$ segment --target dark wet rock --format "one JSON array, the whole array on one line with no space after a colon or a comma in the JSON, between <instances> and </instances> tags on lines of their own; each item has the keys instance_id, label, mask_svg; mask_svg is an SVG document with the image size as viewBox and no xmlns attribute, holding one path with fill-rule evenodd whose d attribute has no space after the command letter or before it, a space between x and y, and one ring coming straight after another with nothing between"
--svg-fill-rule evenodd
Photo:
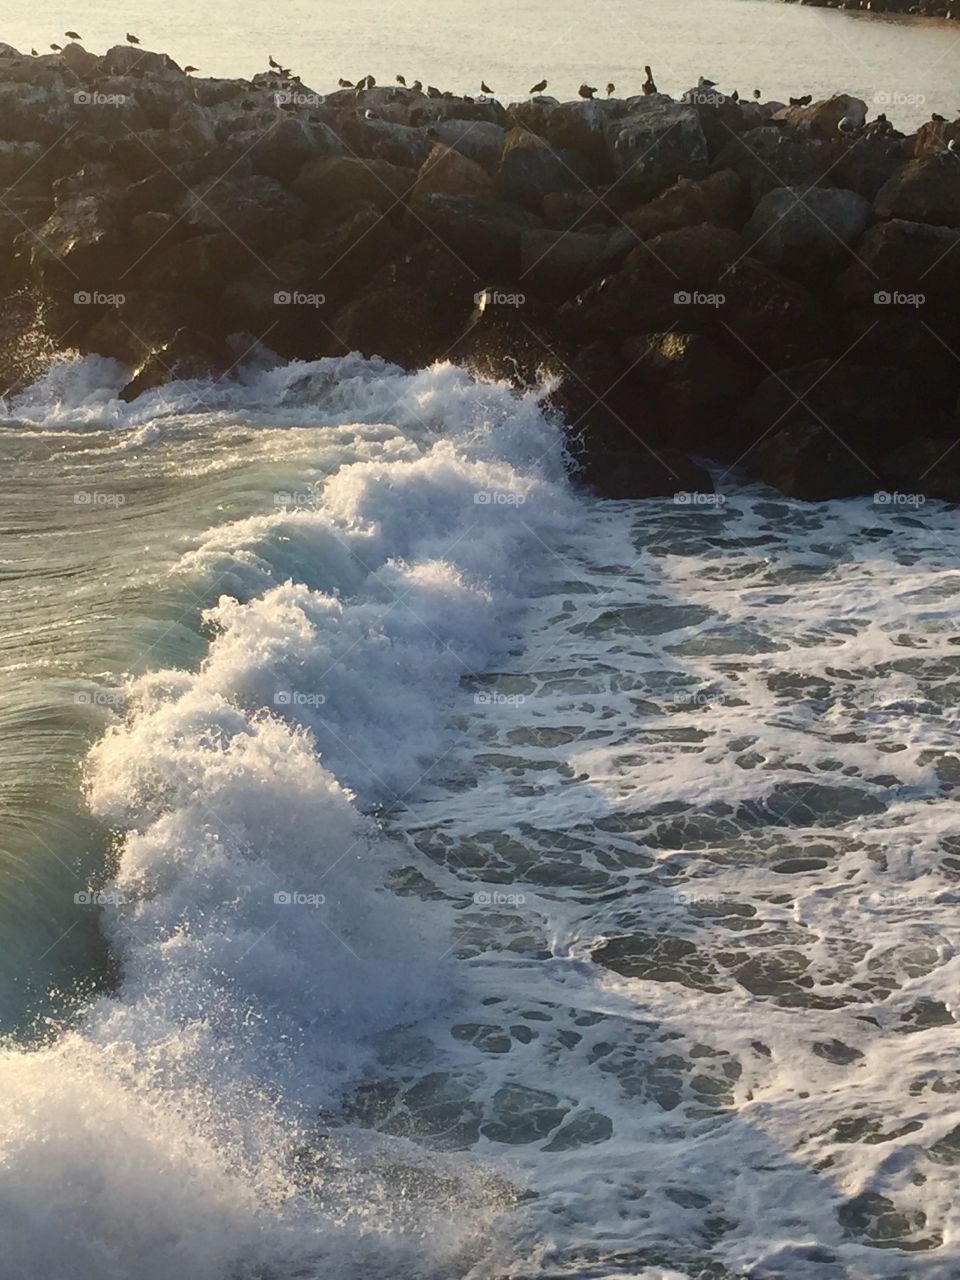
<instances>
[{"instance_id":1,"label":"dark wet rock","mask_svg":"<svg viewBox=\"0 0 960 1280\"><path fill-rule=\"evenodd\" d=\"M492 197L495 192L494 181L482 166L440 141L434 147L419 170L414 191L414 196L432 193Z\"/></svg>"},{"instance_id":2,"label":"dark wet rock","mask_svg":"<svg viewBox=\"0 0 960 1280\"><path fill-rule=\"evenodd\" d=\"M913 160L897 172L878 192L874 206L877 217L881 219L894 218L955 228L960 227L960 159L949 154Z\"/></svg>"},{"instance_id":3,"label":"dark wet rock","mask_svg":"<svg viewBox=\"0 0 960 1280\"><path fill-rule=\"evenodd\" d=\"M577 477L602 497L616 499L671 498L684 505L688 504L690 494L711 494L715 492L712 478L706 469L676 449L649 446L639 438L633 441L630 449L604 449L600 444L588 450L581 460L582 469Z\"/></svg>"},{"instance_id":4,"label":"dark wet rock","mask_svg":"<svg viewBox=\"0 0 960 1280\"><path fill-rule=\"evenodd\" d=\"M673 330L667 333L645 333L627 339L623 345L623 354L636 376L656 398L658 417L662 419L669 414L679 432L693 415L706 414L737 401L756 383L758 375L753 365L705 335L684 333ZM699 436L708 444L711 432L708 425L704 424Z\"/></svg>"},{"instance_id":5,"label":"dark wet rock","mask_svg":"<svg viewBox=\"0 0 960 1280\"><path fill-rule=\"evenodd\" d=\"M521 267L518 283L519 287L534 290L539 297L563 299L571 296L602 275L618 269L634 243L633 237L625 230L584 232L538 229L524 232L521 238Z\"/></svg>"},{"instance_id":6,"label":"dark wet rock","mask_svg":"<svg viewBox=\"0 0 960 1280\"><path fill-rule=\"evenodd\" d=\"M461 195L428 194L417 198L411 203L413 217L435 235L477 273L498 278L512 279L519 271L522 233L542 226L541 220L531 212L506 201Z\"/></svg>"},{"instance_id":7,"label":"dark wet rock","mask_svg":"<svg viewBox=\"0 0 960 1280\"><path fill-rule=\"evenodd\" d=\"M780 428L764 437L744 458L744 464L751 473L788 496L814 501L863 495L876 491L880 478L878 471L839 436L817 422L806 422Z\"/></svg>"},{"instance_id":8,"label":"dark wet rock","mask_svg":"<svg viewBox=\"0 0 960 1280\"><path fill-rule=\"evenodd\" d=\"M544 324L542 312L524 302L517 302L515 296L496 289L486 289L478 293L479 302L463 331L449 346L447 356L479 377L509 382L519 388L540 387L544 382L562 376L563 362L553 346L548 326Z\"/></svg>"},{"instance_id":9,"label":"dark wet rock","mask_svg":"<svg viewBox=\"0 0 960 1280\"><path fill-rule=\"evenodd\" d=\"M506 131L501 125L490 121L471 121L458 118L438 121L432 125L432 132L436 139L478 164L491 173L497 169L501 158Z\"/></svg>"},{"instance_id":10,"label":"dark wet rock","mask_svg":"<svg viewBox=\"0 0 960 1280\"><path fill-rule=\"evenodd\" d=\"M708 223L721 227L737 228L742 222L741 209L743 198L743 186L739 176L733 169L723 169L700 181L683 178L650 202L624 215L624 222L644 240L662 233L684 227Z\"/></svg>"},{"instance_id":11,"label":"dark wet rock","mask_svg":"<svg viewBox=\"0 0 960 1280\"><path fill-rule=\"evenodd\" d=\"M744 238L751 254L771 266L793 274L814 273L832 269L851 260L851 248L866 228L871 214L869 202L855 193L834 188L804 188L784 187L769 192L760 200L744 230Z\"/></svg>"},{"instance_id":12,"label":"dark wet rock","mask_svg":"<svg viewBox=\"0 0 960 1280\"><path fill-rule=\"evenodd\" d=\"M445 308L438 307L436 298L428 288L391 283L382 287L371 287L339 311L331 325L325 354L340 355L355 349L367 355L379 355L387 360L412 369L428 365L450 346L452 339L450 318Z\"/></svg>"},{"instance_id":13,"label":"dark wet rock","mask_svg":"<svg viewBox=\"0 0 960 1280\"><path fill-rule=\"evenodd\" d=\"M226 178L207 188L200 186L184 196L179 208L188 223L202 233L215 233L225 229L234 235L255 255L274 245L298 238L306 225L306 210L302 201L290 193L277 181L264 175L252 175L244 178Z\"/></svg>"},{"instance_id":14,"label":"dark wet rock","mask_svg":"<svg viewBox=\"0 0 960 1280\"><path fill-rule=\"evenodd\" d=\"M807 289L796 281L789 280L750 258L744 258L723 275L717 284L725 299L717 317L730 336L768 367L777 368L810 360L830 353L834 348L834 326L823 304Z\"/></svg>"},{"instance_id":15,"label":"dark wet rock","mask_svg":"<svg viewBox=\"0 0 960 1280\"><path fill-rule=\"evenodd\" d=\"M255 172L266 175L286 185L293 183L305 165L324 156L345 155L345 145L331 129L322 123L310 124L295 118L285 118L261 135L249 151L249 156Z\"/></svg>"},{"instance_id":16,"label":"dark wet rock","mask_svg":"<svg viewBox=\"0 0 960 1280\"><path fill-rule=\"evenodd\" d=\"M548 122L553 113L560 105L558 99L544 95L537 95L528 99L510 104L506 110L509 128L520 127L546 139L548 134Z\"/></svg>"},{"instance_id":17,"label":"dark wet rock","mask_svg":"<svg viewBox=\"0 0 960 1280\"><path fill-rule=\"evenodd\" d=\"M153 52L128 45L118 45L110 48L100 59L100 66L103 74L108 75L145 77L149 75L154 76L172 76L183 77L182 69L166 54Z\"/></svg>"},{"instance_id":18,"label":"dark wet rock","mask_svg":"<svg viewBox=\"0 0 960 1280\"><path fill-rule=\"evenodd\" d=\"M820 183L830 162L824 158L824 144L769 125L730 139L717 156L716 167L731 169L738 173L747 191L751 203L755 204L768 192L782 186L793 186L807 189Z\"/></svg>"},{"instance_id":19,"label":"dark wet rock","mask_svg":"<svg viewBox=\"0 0 960 1280\"><path fill-rule=\"evenodd\" d=\"M179 382L223 375L234 364L235 356L227 346L197 331L181 328L162 346L151 352L133 372L130 380L119 393L121 399L130 402L146 391Z\"/></svg>"},{"instance_id":20,"label":"dark wet rock","mask_svg":"<svg viewBox=\"0 0 960 1280\"><path fill-rule=\"evenodd\" d=\"M609 155L617 182L623 190L642 198L652 198L683 176L705 177L708 160L708 148L697 111L694 107L674 102L664 94L629 100L627 113L610 122L607 132Z\"/></svg>"},{"instance_id":21,"label":"dark wet rock","mask_svg":"<svg viewBox=\"0 0 960 1280\"><path fill-rule=\"evenodd\" d=\"M590 187L593 177L591 166L582 155L569 149L554 148L543 139L527 130L517 128L506 134L500 166L500 182L504 197L534 211L540 211L545 196L555 192L579 191Z\"/></svg>"},{"instance_id":22,"label":"dark wet rock","mask_svg":"<svg viewBox=\"0 0 960 1280\"><path fill-rule=\"evenodd\" d=\"M544 197L542 209L544 220L549 228L559 230L586 230L601 226L608 227L621 224L616 213L609 205L601 192L581 190L550 193Z\"/></svg>"},{"instance_id":23,"label":"dark wet rock","mask_svg":"<svg viewBox=\"0 0 960 1280\"><path fill-rule=\"evenodd\" d=\"M883 456L882 468L888 483L908 493L951 502L960 502L960 422L953 434L908 441Z\"/></svg>"},{"instance_id":24,"label":"dark wet rock","mask_svg":"<svg viewBox=\"0 0 960 1280\"><path fill-rule=\"evenodd\" d=\"M889 294L903 294L909 305L941 305L952 309L960 286L960 233L957 229L892 218L871 227L856 245L857 261L845 270L836 283L836 297L841 304L851 308L869 306L878 301L887 306L895 301Z\"/></svg>"},{"instance_id":25,"label":"dark wet rock","mask_svg":"<svg viewBox=\"0 0 960 1280\"><path fill-rule=\"evenodd\" d=\"M774 118L792 129L805 131L814 136L831 140L837 137L841 120L849 119L856 128L862 127L866 120L867 108L863 101L845 93L839 93L828 99L820 100L805 107L787 107L776 113Z\"/></svg>"},{"instance_id":26,"label":"dark wet rock","mask_svg":"<svg viewBox=\"0 0 960 1280\"><path fill-rule=\"evenodd\" d=\"M320 158L305 165L291 188L304 202L312 218L327 218L343 208L361 202L370 202L387 212L395 207L414 190L416 170L397 166L386 161L363 161L352 156Z\"/></svg>"},{"instance_id":27,"label":"dark wet rock","mask_svg":"<svg viewBox=\"0 0 960 1280\"><path fill-rule=\"evenodd\" d=\"M624 113L624 103L613 99L576 100L558 105L549 115L545 123L546 137L552 146L577 152L587 156L599 172L612 175L610 164L607 132L612 122Z\"/></svg>"},{"instance_id":28,"label":"dark wet rock","mask_svg":"<svg viewBox=\"0 0 960 1280\"><path fill-rule=\"evenodd\" d=\"M831 180L839 187L854 191L872 203L880 190L904 165L902 138L880 134L869 134L860 138L854 146L839 144L841 153L830 169Z\"/></svg>"},{"instance_id":29,"label":"dark wet rock","mask_svg":"<svg viewBox=\"0 0 960 1280\"><path fill-rule=\"evenodd\" d=\"M643 273L652 286L672 286L676 292L709 291L719 286L721 278L745 253L744 244L739 234L732 230L705 223L664 232L640 243L630 253L626 265Z\"/></svg>"},{"instance_id":30,"label":"dark wet rock","mask_svg":"<svg viewBox=\"0 0 960 1280\"><path fill-rule=\"evenodd\" d=\"M341 123L341 131L350 151L361 157L380 160L402 167L419 169L431 151L433 144L425 129L353 115Z\"/></svg>"}]
</instances>

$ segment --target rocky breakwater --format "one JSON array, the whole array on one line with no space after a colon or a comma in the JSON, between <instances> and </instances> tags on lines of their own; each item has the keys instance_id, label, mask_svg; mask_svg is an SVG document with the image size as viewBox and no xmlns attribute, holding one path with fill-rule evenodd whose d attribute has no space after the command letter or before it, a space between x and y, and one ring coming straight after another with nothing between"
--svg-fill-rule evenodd
<instances>
[{"instance_id":1,"label":"rocky breakwater","mask_svg":"<svg viewBox=\"0 0 960 1280\"><path fill-rule=\"evenodd\" d=\"M738 101L702 84L678 101L657 93L562 102L542 95L514 105L398 86L315 92L291 77L266 72L249 80L192 79L165 55L120 46L99 57L74 44L55 56L32 58L0 45L0 374L8 394L53 350L111 355L132 367L127 399L150 387L209 373L228 378L263 346L289 359L360 351L413 367L448 358L482 373L548 387L550 404L564 414L586 480L611 497L711 490L710 478L694 458L713 458L804 498L888 492L960 499L957 399L960 392L960 160L951 147L960 127L935 120L907 138L847 95L804 106Z\"/></svg>"}]
</instances>

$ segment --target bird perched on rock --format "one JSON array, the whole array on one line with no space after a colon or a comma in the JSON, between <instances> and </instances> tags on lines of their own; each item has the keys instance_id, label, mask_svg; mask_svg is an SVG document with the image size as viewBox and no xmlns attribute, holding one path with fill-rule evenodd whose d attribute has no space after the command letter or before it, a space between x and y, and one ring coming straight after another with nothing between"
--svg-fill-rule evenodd
<instances>
[{"instance_id":1,"label":"bird perched on rock","mask_svg":"<svg viewBox=\"0 0 960 1280\"><path fill-rule=\"evenodd\" d=\"M396 83L406 88L406 78L401 74L396 75Z\"/></svg>"},{"instance_id":2,"label":"bird perched on rock","mask_svg":"<svg viewBox=\"0 0 960 1280\"><path fill-rule=\"evenodd\" d=\"M645 68L646 78L642 86L642 90L643 94L649 96L657 93L658 91L651 68L648 64Z\"/></svg>"},{"instance_id":3,"label":"bird perched on rock","mask_svg":"<svg viewBox=\"0 0 960 1280\"><path fill-rule=\"evenodd\" d=\"M931 116L931 121L937 123L947 123L946 118L942 115L938 113L934 112Z\"/></svg>"},{"instance_id":4,"label":"bird perched on rock","mask_svg":"<svg viewBox=\"0 0 960 1280\"><path fill-rule=\"evenodd\" d=\"M140 41L138 37L130 32L126 33L126 41L132 45L139 45Z\"/></svg>"},{"instance_id":5,"label":"bird perched on rock","mask_svg":"<svg viewBox=\"0 0 960 1280\"><path fill-rule=\"evenodd\" d=\"M761 91L759 88L755 88L753 92L753 96L754 100L759 101L761 98Z\"/></svg>"},{"instance_id":6,"label":"bird perched on rock","mask_svg":"<svg viewBox=\"0 0 960 1280\"><path fill-rule=\"evenodd\" d=\"M31 48L31 55L35 57L38 56L38 52L35 48Z\"/></svg>"},{"instance_id":7,"label":"bird perched on rock","mask_svg":"<svg viewBox=\"0 0 960 1280\"><path fill-rule=\"evenodd\" d=\"M355 88L354 83L341 77L338 80L338 86L341 88Z\"/></svg>"},{"instance_id":8,"label":"bird perched on rock","mask_svg":"<svg viewBox=\"0 0 960 1280\"><path fill-rule=\"evenodd\" d=\"M443 96L440 90L434 86L427 85L427 96L432 99L438 99Z\"/></svg>"},{"instance_id":9,"label":"bird perched on rock","mask_svg":"<svg viewBox=\"0 0 960 1280\"><path fill-rule=\"evenodd\" d=\"M482 80L480 88L481 88L481 92L488 95L492 95L494 91L488 86L486 82Z\"/></svg>"},{"instance_id":10,"label":"bird perched on rock","mask_svg":"<svg viewBox=\"0 0 960 1280\"><path fill-rule=\"evenodd\" d=\"M368 74L366 77L366 87L368 90L373 88L376 84L375 76Z\"/></svg>"},{"instance_id":11,"label":"bird perched on rock","mask_svg":"<svg viewBox=\"0 0 960 1280\"><path fill-rule=\"evenodd\" d=\"M64 33L65 37L73 41L79 41L83 39L80 34L74 31L68 31Z\"/></svg>"},{"instance_id":12,"label":"bird perched on rock","mask_svg":"<svg viewBox=\"0 0 960 1280\"><path fill-rule=\"evenodd\" d=\"M708 90L716 87L716 82L700 75L698 82L698 89L703 90Z\"/></svg>"},{"instance_id":13,"label":"bird perched on rock","mask_svg":"<svg viewBox=\"0 0 960 1280\"><path fill-rule=\"evenodd\" d=\"M612 96L616 89L614 82L609 82L606 87L606 93L608 97Z\"/></svg>"},{"instance_id":14,"label":"bird perched on rock","mask_svg":"<svg viewBox=\"0 0 960 1280\"><path fill-rule=\"evenodd\" d=\"M274 59L272 55L268 55L268 64L271 69L280 70L282 65Z\"/></svg>"},{"instance_id":15,"label":"bird perched on rock","mask_svg":"<svg viewBox=\"0 0 960 1280\"><path fill-rule=\"evenodd\" d=\"M548 81L544 79L539 82L530 88L529 93L532 95L542 94L547 87Z\"/></svg>"},{"instance_id":16,"label":"bird perched on rock","mask_svg":"<svg viewBox=\"0 0 960 1280\"><path fill-rule=\"evenodd\" d=\"M422 93L423 86L421 81L418 79L414 81L414 82L411 88L413 92Z\"/></svg>"},{"instance_id":17,"label":"bird perched on rock","mask_svg":"<svg viewBox=\"0 0 960 1280\"><path fill-rule=\"evenodd\" d=\"M579 86L578 94L581 98L589 100L594 98L596 92L596 88L584 83Z\"/></svg>"},{"instance_id":18,"label":"bird perched on rock","mask_svg":"<svg viewBox=\"0 0 960 1280\"><path fill-rule=\"evenodd\" d=\"M55 52L62 52L62 47L55 43L51 43L50 49Z\"/></svg>"},{"instance_id":19,"label":"bird perched on rock","mask_svg":"<svg viewBox=\"0 0 960 1280\"><path fill-rule=\"evenodd\" d=\"M734 89L731 95L731 101L736 102L740 102L740 97L738 89Z\"/></svg>"},{"instance_id":20,"label":"bird perched on rock","mask_svg":"<svg viewBox=\"0 0 960 1280\"><path fill-rule=\"evenodd\" d=\"M188 65L183 68L184 73L188 75L192 73L196 72L200 69L192 65Z\"/></svg>"},{"instance_id":21,"label":"bird perched on rock","mask_svg":"<svg viewBox=\"0 0 960 1280\"><path fill-rule=\"evenodd\" d=\"M858 126L856 121L849 116L844 116L838 123L838 131L845 135L850 135L858 132Z\"/></svg>"}]
</instances>

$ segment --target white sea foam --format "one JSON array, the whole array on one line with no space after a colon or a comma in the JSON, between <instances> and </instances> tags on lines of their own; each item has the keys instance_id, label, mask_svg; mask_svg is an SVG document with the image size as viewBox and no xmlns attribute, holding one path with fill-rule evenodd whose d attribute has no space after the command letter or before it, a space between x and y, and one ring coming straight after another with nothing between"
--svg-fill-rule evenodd
<instances>
[{"instance_id":1,"label":"white sea foam","mask_svg":"<svg viewBox=\"0 0 960 1280\"><path fill-rule=\"evenodd\" d=\"M463 674L474 674L508 642L514 609L552 528L570 515L559 436L534 403L445 367L414 375L354 358L266 371L242 384L188 386L126 406L114 398L120 372L97 360L58 368L18 401L18 420L43 430L113 426L143 447L259 426L343 427L343 440L331 439L326 478L309 509L281 510L213 528L173 571L198 596L220 600L207 611L210 653L196 672L157 672L132 683L129 719L108 732L87 761L92 810L123 833L104 923L122 965L120 991L96 1001L77 1030L31 1054L8 1049L0 1058L5 1104L0 1125L6 1275L54 1280L129 1280L129 1276L207 1278L304 1274L303 1266L366 1275L448 1276L465 1269L489 1199L460 1168L445 1191L424 1199L378 1191L378 1166L418 1165L413 1149L355 1160L343 1135L325 1144L315 1133L320 1108L335 1106L343 1086L361 1080L373 1034L416 1019L454 996L448 939L425 931L421 904L389 894L382 886L398 855L361 810L374 803L396 803L450 746L448 722ZM469 1225L449 1220L450 1196L475 1205Z\"/></svg>"}]
</instances>

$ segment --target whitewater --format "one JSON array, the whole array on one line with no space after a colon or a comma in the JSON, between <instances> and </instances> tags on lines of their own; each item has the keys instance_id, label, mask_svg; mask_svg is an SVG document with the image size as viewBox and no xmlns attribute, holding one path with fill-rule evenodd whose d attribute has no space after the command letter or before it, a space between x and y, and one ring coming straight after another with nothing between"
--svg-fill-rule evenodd
<instances>
[{"instance_id":1,"label":"whitewater","mask_svg":"<svg viewBox=\"0 0 960 1280\"><path fill-rule=\"evenodd\" d=\"M571 485L562 429L540 400L443 364L414 374L361 357L278 365L265 353L243 374L117 399L127 370L98 358L62 362L5 409L1 444L13 491L3 603L20 627L2 649L13 747L0 781L46 772L61 798L29 801L0 863L8 1040L0 1055L0 1275L11 1280L196 1280L584 1278L943 1278L960 1276L956 1174L960 1153L956 926L960 545L952 507L863 500L804 506L719 474L716 501L599 502ZM60 967L52 993L19 977L37 961L39 932ZM61 506L38 510L36 480Z\"/></svg>"}]
</instances>

